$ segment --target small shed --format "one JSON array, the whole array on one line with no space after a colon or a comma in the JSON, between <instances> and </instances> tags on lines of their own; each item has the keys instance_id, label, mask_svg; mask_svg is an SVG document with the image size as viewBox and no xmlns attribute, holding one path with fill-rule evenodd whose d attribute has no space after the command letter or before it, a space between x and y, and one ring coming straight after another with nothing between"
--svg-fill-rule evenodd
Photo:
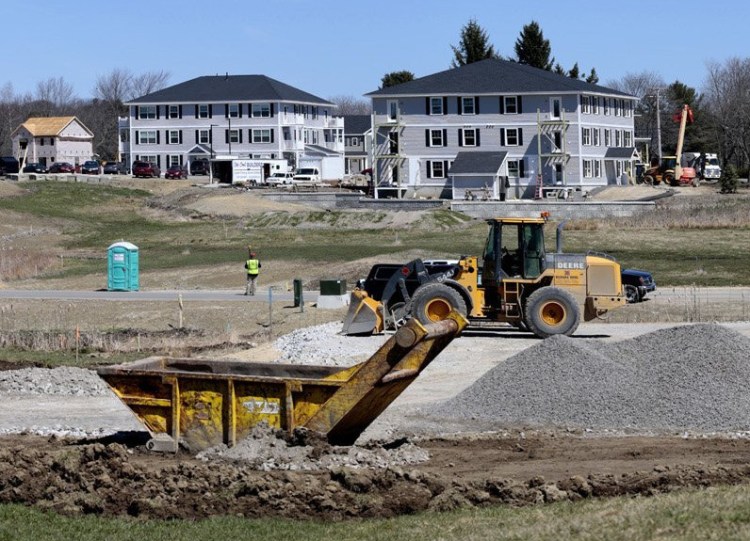
<instances>
[{"instance_id":1,"label":"small shed","mask_svg":"<svg viewBox=\"0 0 750 541\"><path fill-rule=\"evenodd\" d=\"M112 244L108 248L108 290L113 291L139 291L139 251L137 246L129 242L121 241Z\"/></svg>"},{"instance_id":2,"label":"small shed","mask_svg":"<svg viewBox=\"0 0 750 541\"><path fill-rule=\"evenodd\" d=\"M458 153L448 173L452 180L452 199L504 200L506 191L505 177L503 175L507 153L503 151L464 151Z\"/></svg>"}]
</instances>

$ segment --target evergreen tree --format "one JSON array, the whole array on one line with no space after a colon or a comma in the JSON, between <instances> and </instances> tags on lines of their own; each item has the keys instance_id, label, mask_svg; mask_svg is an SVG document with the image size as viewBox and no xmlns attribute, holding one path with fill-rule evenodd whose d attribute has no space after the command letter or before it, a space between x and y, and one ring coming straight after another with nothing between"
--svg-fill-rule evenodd
<instances>
[{"instance_id":1,"label":"evergreen tree","mask_svg":"<svg viewBox=\"0 0 750 541\"><path fill-rule=\"evenodd\" d=\"M587 83L596 84L599 82L599 78L597 73L596 72L595 68L592 68L590 73L586 79L585 79Z\"/></svg>"},{"instance_id":2,"label":"evergreen tree","mask_svg":"<svg viewBox=\"0 0 750 541\"><path fill-rule=\"evenodd\" d=\"M461 39L458 46L450 45L454 55L451 66L453 68L479 61L499 57L490 43L486 31L480 27L475 19L471 19L461 30Z\"/></svg>"},{"instance_id":3,"label":"evergreen tree","mask_svg":"<svg viewBox=\"0 0 750 541\"><path fill-rule=\"evenodd\" d=\"M558 63L556 63L553 72L558 75L566 76L568 74L567 73L563 67Z\"/></svg>"},{"instance_id":4,"label":"evergreen tree","mask_svg":"<svg viewBox=\"0 0 750 541\"><path fill-rule=\"evenodd\" d=\"M543 33L539 25L535 20L529 24L524 26L519 38L516 40L515 47L516 58L519 63L551 71L554 64L554 58L551 58L551 48L549 40L544 39Z\"/></svg>"},{"instance_id":5,"label":"evergreen tree","mask_svg":"<svg viewBox=\"0 0 750 541\"><path fill-rule=\"evenodd\" d=\"M412 72L405 70L387 73L383 76L381 80L381 89L398 85L407 82L414 80L415 76Z\"/></svg>"},{"instance_id":6,"label":"evergreen tree","mask_svg":"<svg viewBox=\"0 0 750 541\"><path fill-rule=\"evenodd\" d=\"M580 77L580 70L577 62L576 62L573 67L569 70L568 75L570 78L577 79Z\"/></svg>"}]
</instances>

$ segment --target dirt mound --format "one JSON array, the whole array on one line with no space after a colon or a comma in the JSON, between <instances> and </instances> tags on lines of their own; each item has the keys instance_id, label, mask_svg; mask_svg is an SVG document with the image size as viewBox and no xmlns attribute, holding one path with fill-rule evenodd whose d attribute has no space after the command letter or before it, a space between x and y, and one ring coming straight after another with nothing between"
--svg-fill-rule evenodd
<instances>
[{"instance_id":1,"label":"dirt mound","mask_svg":"<svg viewBox=\"0 0 750 541\"><path fill-rule=\"evenodd\" d=\"M493 369L453 399L431 410L435 414L451 411L456 417L489 420L509 426L525 424L604 429L731 431L750 429L750 338L716 324L699 324L664 329L617 343L589 342L563 336L552 337L516 355Z\"/></svg>"}]
</instances>

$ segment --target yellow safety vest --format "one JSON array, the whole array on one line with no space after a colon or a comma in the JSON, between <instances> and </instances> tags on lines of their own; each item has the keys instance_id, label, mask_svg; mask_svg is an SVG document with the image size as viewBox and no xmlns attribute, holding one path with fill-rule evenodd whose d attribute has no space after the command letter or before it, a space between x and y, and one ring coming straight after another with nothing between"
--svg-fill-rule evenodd
<instances>
[{"instance_id":1,"label":"yellow safety vest","mask_svg":"<svg viewBox=\"0 0 750 541\"><path fill-rule=\"evenodd\" d=\"M260 264L258 259L248 259L245 266L249 275L259 275L259 270Z\"/></svg>"}]
</instances>

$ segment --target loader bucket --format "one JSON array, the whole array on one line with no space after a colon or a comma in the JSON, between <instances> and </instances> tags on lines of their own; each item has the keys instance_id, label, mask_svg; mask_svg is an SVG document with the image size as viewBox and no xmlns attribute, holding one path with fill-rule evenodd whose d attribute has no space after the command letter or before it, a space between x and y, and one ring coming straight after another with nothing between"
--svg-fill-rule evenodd
<instances>
[{"instance_id":1,"label":"loader bucket","mask_svg":"<svg viewBox=\"0 0 750 541\"><path fill-rule=\"evenodd\" d=\"M381 303L368 296L367 293L361 290L354 290L351 294L349 309L344 321L341 332L344 335L367 335L382 332L384 327Z\"/></svg>"},{"instance_id":2,"label":"loader bucket","mask_svg":"<svg viewBox=\"0 0 750 541\"><path fill-rule=\"evenodd\" d=\"M152 439L146 445L149 450L177 452L180 442L195 451L221 444L232 446L249 435L253 428L262 423L291 433L295 428L302 427L325 435L330 443L336 445L352 445L357 438L467 325L467 320L454 310L446 320L427 325L411 320L388 339L367 361L348 367L340 367L267 363L214 359L152 357L129 363L99 368L97 373L152 434Z\"/></svg>"}]
</instances>

